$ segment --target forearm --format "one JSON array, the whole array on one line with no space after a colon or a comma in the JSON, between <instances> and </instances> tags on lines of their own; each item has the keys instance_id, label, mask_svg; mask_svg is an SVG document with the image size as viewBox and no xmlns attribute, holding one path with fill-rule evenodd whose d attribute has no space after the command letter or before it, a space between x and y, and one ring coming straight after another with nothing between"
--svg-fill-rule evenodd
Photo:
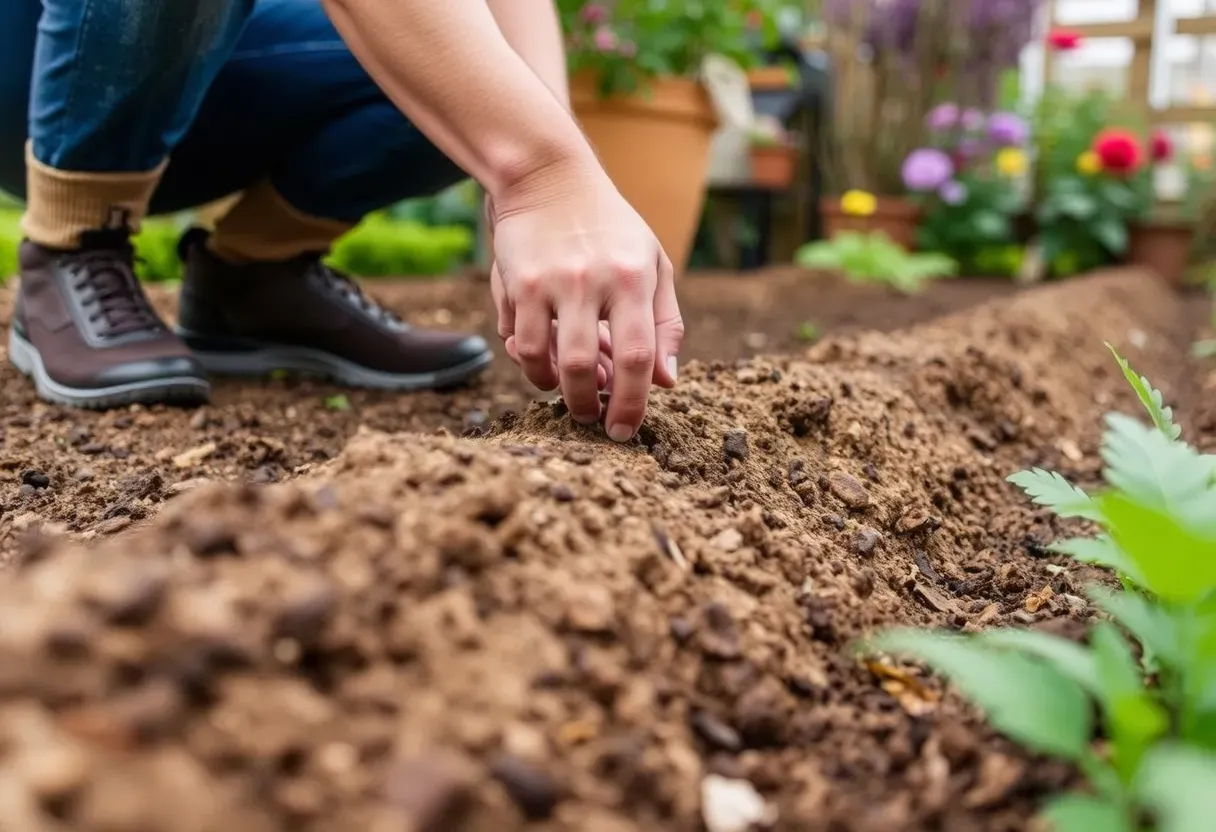
<instances>
[{"instance_id":1,"label":"forearm","mask_svg":"<svg viewBox=\"0 0 1216 832\"><path fill-rule=\"evenodd\" d=\"M576 123L554 94L507 41L486 2L419 0L325 0L326 10L354 54L394 103L449 157L483 185L496 202L510 185L553 168L582 169L599 165Z\"/></svg>"},{"instance_id":2,"label":"forearm","mask_svg":"<svg viewBox=\"0 0 1216 832\"><path fill-rule=\"evenodd\" d=\"M486 0L507 42L544 82L563 105L569 109L568 70L560 23L554 0Z\"/></svg>"}]
</instances>

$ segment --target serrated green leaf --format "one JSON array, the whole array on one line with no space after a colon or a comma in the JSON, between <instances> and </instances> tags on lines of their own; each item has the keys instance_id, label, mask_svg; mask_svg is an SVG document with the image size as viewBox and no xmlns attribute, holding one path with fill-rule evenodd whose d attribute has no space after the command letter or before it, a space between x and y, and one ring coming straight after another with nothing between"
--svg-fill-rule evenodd
<instances>
[{"instance_id":1,"label":"serrated green leaf","mask_svg":"<svg viewBox=\"0 0 1216 832\"><path fill-rule=\"evenodd\" d=\"M1137 592L1116 592L1096 586L1089 591L1090 596L1098 607L1108 613L1119 624L1131 633L1147 653L1170 666L1179 666L1182 660L1179 644L1179 637L1173 619L1163 610Z\"/></svg>"},{"instance_id":2,"label":"serrated green leaf","mask_svg":"<svg viewBox=\"0 0 1216 832\"><path fill-rule=\"evenodd\" d=\"M1103 474L1108 484L1148 507L1179 513L1190 512L1189 504L1209 493L1214 473L1212 460L1204 457L1184 443L1170 439L1160 431L1152 429L1123 414L1111 413L1106 416L1107 429L1104 433L1101 454L1106 466Z\"/></svg>"},{"instance_id":3,"label":"serrated green leaf","mask_svg":"<svg viewBox=\"0 0 1216 832\"><path fill-rule=\"evenodd\" d=\"M1135 832L1135 827L1122 809L1118 805L1087 795L1071 794L1052 799L1043 810L1042 815L1051 825L1052 832Z\"/></svg>"},{"instance_id":4,"label":"serrated green leaf","mask_svg":"<svg viewBox=\"0 0 1216 832\"><path fill-rule=\"evenodd\" d=\"M1113 763L1126 783L1137 769L1145 751L1153 741L1164 733L1169 725L1168 717L1161 707L1149 696L1132 652L1120 632L1109 622L1098 622L1091 630L1090 645L1100 684L1099 698L1103 706L1102 710L1108 733L1113 738Z\"/></svg>"},{"instance_id":5,"label":"serrated green leaf","mask_svg":"<svg viewBox=\"0 0 1216 832\"><path fill-rule=\"evenodd\" d=\"M1074 538L1056 542L1047 548L1052 551L1064 554L1080 562L1109 568L1119 574L1128 576L1138 584L1143 584L1138 566L1107 536L1102 535L1092 538Z\"/></svg>"},{"instance_id":6,"label":"serrated green leaf","mask_svg":"<svg viewBox=\"0 0 1216 832\"><path fill-rule=\"evenodd\" d=\"M1125 377L1137 395L1158 430L1171 439L1177 439L1181 434L1181 427L1174 423L1172 409L1163 404L1163 394L1152 386L1146 377L1139 375L1130 367L1130 363L1122 357L1112 344L1106 341L1106 346L1114 356Z\"/></svg>"},{"instance_id":7,"label":"serrated green leaf","mask_svg":"<svg viewBox=\"0 0 1216 832\"><path fill-rule=\"evenodd\" d=\"M974 636L981 644L1031 655L1048 663L1057 671L1077 683L1095 699L1101 694L1101 687L1097 665L1094 657L1085 647L1072 641L1046 633L1032 630L1004 628L987 631Z\"/></svg>"},{"instance_id":8,"label":"serrated green leaf","mask_svg":"<svg viewBox=\"0 0 1216 832\"><path fill-rule=\"evenodd\" d=\"M873 649L914 656L947 677L970 699L984 711L993 727L1033 751L1072 760L1078 760L1087 750L1092 728L1092 717L1089 700L1081 686L1043 661L1018 653L986 646L974 639L921 630L904 629L889 631L870 642Z\"/></svg>"},{"instance_id":9,"label":"serrated green leaf","mask_svg":"<svg viewBox=\"0 0 1216 832\"><path fill-rule=\"evenodd\" d=\"M1112 539L1134 565L1141 577L1136 581L1163 600L1185 603L1197 601L1216 588L1216 540L1184 526L1173 516L1158 508L1142 504L1121 493L1111 492L1101 496L1099 500Z\"/></svg>"},{"instance_id":10,"label":"serrated green leaf","mask_svg":"<svg viewBox=\"0 0 1216 832\"><path fill-rule=\"evenodd\" d=\"M1216 755L1195 748L1176 745L1162 745L1147 755L1135 783L1135 792L1146 805L1153 809L1157 819L1156 832L1194 832L1211 828L1216 814Z\"/></svg>"},{"instance_id":11,"label":"serrated green leaf","mask_svg":"<svg viewBox=\"0 0 1216 832\"><path fill-rule=\"evenodd\" d=\"M1076 517L1099 521L1102 517L1088 494L1058 473L1036 468L1019 472L1007 477L1008 481L1021 488L1036 504L1050 508L1060 517Z\"/></svg>"}]
</instances>

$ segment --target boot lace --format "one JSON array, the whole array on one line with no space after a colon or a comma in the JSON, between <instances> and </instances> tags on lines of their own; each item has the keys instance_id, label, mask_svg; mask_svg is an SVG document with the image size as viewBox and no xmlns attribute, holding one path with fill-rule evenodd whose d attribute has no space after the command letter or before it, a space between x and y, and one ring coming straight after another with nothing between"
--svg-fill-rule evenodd
<instances>
[{"instance_id":1,"label":"boot lace","mask_svg":"<svg viewBox=\"0 0 1216 832\"><path fill-rule=\"evenodd\" d=\"M336 293L346 302L374 318L388 324L400 326L404 325L401 318L372 299L364 291L351 277L321 262L317 262L313 269L327 288Z\"/></svg>"},{"instance_id":2,"label":"boot lace","mask_svg":"<svg viewBox=\"0 0 1216 832\"><path fill-rule=\"evenodd\" d=\"M109 338L162 328L162 323L143 292L134 273L134 253L129 247L118 250L87 250L73 254L68 269L73 279L73 289L81 294L81 303L90 310L88 320L98 326L98 335Z\"/></svg>"}]
</instances>

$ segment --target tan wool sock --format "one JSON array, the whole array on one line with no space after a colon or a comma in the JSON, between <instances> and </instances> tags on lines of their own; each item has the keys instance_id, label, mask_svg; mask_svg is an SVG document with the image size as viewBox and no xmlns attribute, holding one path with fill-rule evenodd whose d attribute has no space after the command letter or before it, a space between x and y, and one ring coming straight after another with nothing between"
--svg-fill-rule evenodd
<instances>
[{"instance_id":1,"label":"tan wool sock","mask_svg":"<svg viewBox=\"0 0 1216 832\"><path fill-rule=\"evenodd\" d=\"M22 233L34 242L52 248L74 248L80 244L80 235L84 232L110 226L115 220L124 221L134 231L138 231L153 193L167 164L163 163L152 171L111 173L63 171L43 164L33 157L32 143L26 143L27 184L27 207L21 222Z\"/></svg>"},{"instance_id":2,"label":"tan wool sock","mask_svg":"<svg viewBox=\"0 0 1216 832\"><path fill-rule=\"evenodd\" d=\"M267 181L262 181L245 191L237 202L217 221L208 245L212 253L231 263L269 262L286 260L304 254L327 250L335 240L355 226L351 223L308 215L291 206Z\"/></svg>"}]
</instances>

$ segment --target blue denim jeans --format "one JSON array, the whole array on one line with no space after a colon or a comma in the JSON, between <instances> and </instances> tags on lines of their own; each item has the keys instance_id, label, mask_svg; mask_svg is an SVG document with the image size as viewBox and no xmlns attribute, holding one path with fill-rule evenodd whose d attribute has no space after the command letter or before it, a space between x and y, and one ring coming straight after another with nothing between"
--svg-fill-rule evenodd
<instances>
[{"instance_id":1,"label":"blue denim jeans","mask_svg":"<svg viewBox=\"0 0 1216 832\"><path fill-rule=\"evenodd\" d=\"M353 222L372 211L410 197L430 194L465 177L384 95L349 52L317 0L0 0L0 188L21 197L25 192L24 145L30 138L36 159L60 170L98 172L146 171L171 160L150 207L153 213L175 212L210 202L267 178L293 207L314 216Z\"/></svg>"}]
</instances>

